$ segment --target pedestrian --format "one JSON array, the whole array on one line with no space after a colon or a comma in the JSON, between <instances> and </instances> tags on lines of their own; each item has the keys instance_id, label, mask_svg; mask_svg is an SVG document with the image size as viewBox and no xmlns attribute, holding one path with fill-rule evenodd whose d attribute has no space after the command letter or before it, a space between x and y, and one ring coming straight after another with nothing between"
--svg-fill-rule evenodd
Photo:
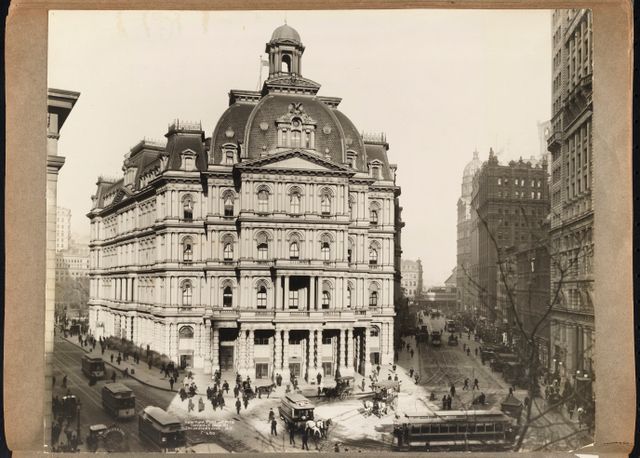
<instances>
[{"instance_id":1,"label":"pedestrian","mask_svg":"<svg viewBox=\"0 0 640 458\"><path fill-rule=\"evenodd\" d=\"M412 349L411 348L410 353L411 358L415 357L414 356L414 350Z\"/></svg>"},{"instance_id":2,"label":"pedestrian","mask_svg":"<svg viewBox=\"0 0 640 458\"><path fill-rule=\"evenodd\" d=\"M445 393L442 398L442 410L447 410L447 396Z\"/></svg>"},{"instance_id":3,"label":"pedestrian","mask_svg":"<svg viewBox=\"0 0 640 458\"><path fill-rule=\"evenodd\" d=\"M194 404L192 398L189 398L188 405L188 412L190 412L194 410Z\"/></svg>"},{"instance_id":4,"label":"pedestrian","mask_svg":"<svg viewBox=\"0 0 640 458\"><path fill-rule=\"evenodd\" d=\"M56 378L54 375L52 378L52 387L55 387L56 383Z\"/></svg>"},{"instance_id":5,"label":"pedestrian","mask_svg":"<svg viewBox=\"0 0 640 458\"><path fill-rule=\"evenodd\" d=\"M478 349L476 346L475 351L475 355L477 358L478 354Z\"/></svg>"},{"instance_id":6,"label":"pedestrian","mask_svg":"<svg viewBox=\"0 0 640 458\"><path fill-rule=\"evenodd\" d=\"M572 403L571 403L567 405L567 408L570 420L572 420L572 419L574 412L574 407Z\"/></svg>"},{"instance_id":7,"label":"pedestrian","mask_svg":"<svg viewBox=\"0 0 640 458\"><path fill-rule=\"evenodd\" d=\"M271 422L271 435L277 436L277 422L274 417L274 419Z\"/></svg>"},{"instance_id":8,"label":"pedestrian","mask_svg":"<svg viewBox=\"0 0 640 458\"><path fill-rule=\"evenodd\" d=\"M169 380L170 388L172 392L173 390L173 388L175 381L173 377L170 377Z\"/></svg>"},{"instance_id":9,"label":"pedestrian","mask_svg":"<svg viewBox=\"0 0 640 458\"><path fill-rule=\"evenodd\" d=\"M365 387L366 385L364 377L362 380L361 389L363 391L365 391Z\"/></svg>"},{"instance_id":10,"label":"pedestrian","mask_svg":"<svg viewBox=\"0 0 640 458\"><path fill-rule=\"evenodd\" d=\"M394 381L398 381L399 380L398 375L399 374L395 374L394 379Z\"/></svg>"},{"instance_id":11,"label":"pedestrian","mask_svg":"<svg viewBox=\"0 0 640 458\"><path fill-rule=\"evenodd\" d=\"M116 361L119 366L122 360L121 356L119 355L118 356Z\"/></svg>"},{"instance_id":12,"label":"pedestrian","mask_svg":"<svg viewBox=\"0 0 640 458\"><path fill-rule=\"evenodd\" d=\"M268 415L268 422L270 422L275 419L275 415L272 408L270 408Z\"/></svg>"},{"instance_id":13,"label":"pedestrian","mask_svg":"<svg viewBox=\"0 0 640 458\"><path fill-rule=\"evenodd\" d=\"M472 388L473 390L478 389L479 391L479 382L477 378L474 378L473 386Z\"/></svg>"},{"instance_id":14,"label":"pedestrian","mask_svg":"<svg viewBox=\"0 0 640 458\"><path fill-rule=\"evenodd\" d=\"M410 368L409 372L410 378L413 378L414 370L413 368Z\"/></svg>"},{"instance_id":15,"label":"pedestrian","mask_svg":"<svg viewBox=\"0 0 640 458\"><path fill-rule=\"evenodd\" d=\"M308 445L308 430L305 428L302 434L302 449L305 450L309 450Z\"/></svg>"},{"instance_id":16,"label":"pedestrian","mask_svg":"<svg viewBox=\"0 0 640 458\"><path fill-rule=\"evenodd\" d=\"M294 424L290 424L288 429L289 433L289 437L290 445L296 445L295 440L295 428Z\"/></svg>"},{"instance_id":17,"label":"pedestrian","mask_svg":"<svg viewBox=\"0 0 640 458\"><path fill-rule=\"evenodd\" d=\"M247 396L244 396L243 399L244 406L245 410L249 407L248 406L249 401Z\"/></svg>"},{"instance_id":18,"label":"pedestrian","mask_svg":"<svg viewBox=\"0 0 640 458\"><path fill-rule=\"evenodd\" d=\"M152 368L152 361L150 357L148 360L148 369L151 370Z\"/></svg>"},{"instance_id":19,"label":"pedestrian","mask_svg":"<svg viewBox=\"0 0 640 458\"><path fill-rule=\"evenodd\" d=\"M469 355L470 357L470 348L467 348L466 352L468 357Z\"/></svg>"},{"instance_id":20,"label":"pedestrian","mask_svg":"<svg viewBox=\"0 0 640 458\"><path fill-rule=\"evenodd\" d=\"M123 374L125 379L126 378L130 375L129 374L128 367L127 369L126 367Z\"/></svg>"},{"instance_id":21,"label":"pedestrian","mask_svg":"<svg viewBox=\"0 0 640 458\"><path fill-rule=\"evenodd\" d=\"M110 356L110 360L112 364L114 361L114 357L113 352Z\"/></svg>"},{"instance_id":22,"label":"pedestrian","mask_svg":"<svg viewBox=\"0 0 640 458\"><path fill-rule=\"evenodd\" d=\"M276 376L276 382L278 387L280 387L282 383L282 376L278 373Z\"/></svg>"},{"instance_id":23,"label":"pedestrian","mask_svg":"<svg viewBox=\"0 0 640 458\"><path fill-rule=\"evenodd\" d=\"M452 397L455 397L455 393L456 391L455 386L452 382L450 389L450 392Z\"/></svg>"},{"instance_id":24,"label":"pedestrian","mask_svg":"<svg viewBox=\"0 0 640 458\"><path fill-rule=\"evenodd\" d=\"M513 387L509 387L509 396L512 396L513 394Z\"/></svg>"},{"instance_id":25,"label":"pedestrian","mask_svg":"<svg viewBox=\"0 0 640 458\"><path fill-rule=\"evenodd\" d=\"M115 369L112 373L112 378L111 376L112 382L114 382L116 381L116 372Z\"/></svg>"},{"instance_id":26,"label":"pedestrian","mask_svg":"<svg viewBox=\"0 0 640 458\"><path fill-rule=\"evenodd\" d=\"M320 372L318 372L316 377L317 381L317 383L319 386L322 380L322 376Z\"/></svg>"},{"instance_id":27,"label":"pedestrian","mask_svg":"<svg viewBox=\"0 0 640 458\"><path fill-rule=\"evenodd\" d=\"M233 390L234 392L234 397L237 398L238 398L239 394L239 389L238 385L236 385Z\"/></svg>"},{"instance_id":28,"label":"pedestrian","mask_svg":"<svg viewBox=\"0 0 640 458\"><path fill-rule=\"evenodd\" d=\"M62 385L65 389L67 386L67 378L66 374L65 374L62 381Z\"/></svg>"},{"instance_id":29,"label":"pedestrian","mask_svg":"<svg viewBox=\"0 0 640 458\"><path fill-rule=\"evenodd\" d=\"M229 392L229 385L227 381L225 380L222 387L223 387L223 388L228 395Z\"/></svg>"},{"instance_id":30,"label":"pedestrian","mask_svg":"<svg viewBox=\"0 0 640 458\"><path fill-rule=\"evenodd\" d=\"M388 381L391 381L392 379L392 377L390 373L388 376Z\"/></svg>"},{"instance_id":31,"label":"pedestrian","mask_svg":"<svg viewBox=\"0 0 640 458\"><path fill-rule=\"evenodd\" d=\"M376 367L377 373L379 376L381 368L380 365L377 365Z\"/></svg>"},{"instance_id":32,"label":"pedestrian","mask_svg":"<svg viewBox=\"0 0 640 458\"><path fill-rule=\"evenodd\" d=\"M465 378L463 388L463 390L469 390L469 379L467 378Z\"/></svg>"},{"instance_id":33,"label":"pedestrian","mask_svg":"<svg viewBox=\"0 0 640 458\"><path fill-rule=\"evenodd\" d=\"M238 398L235 403L237 414L240 414L240 412L242 404L239 398Z\"/></svg>"}]
</instances>

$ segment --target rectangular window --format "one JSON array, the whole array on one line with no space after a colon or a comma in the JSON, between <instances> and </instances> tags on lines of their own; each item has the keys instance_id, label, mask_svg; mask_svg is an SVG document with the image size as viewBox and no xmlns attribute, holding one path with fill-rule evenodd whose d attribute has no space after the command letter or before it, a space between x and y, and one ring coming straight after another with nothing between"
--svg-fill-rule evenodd
<instances>
[{"instance_id":1,"label":"rectangular window","mask_svg":"<svg viewBox=\"0 0 640 458\"><path fill-rule=\"evenodd\" d=\"M267 337L257 337L257 335L254 339L254 344L257 345L269 345L269 338Z\"/></svg>"},{"instance_id":2,"label":"rectangular window","mask_svg":"<svg viewBox=\"0 0 640 458\"><path fill-rule=\"evenodd\" d=\"M322 337L322 344L329 345L332 343L332 338L330 337L328 337L324 336L326 337Z\"/></svg>"},{"instance_id":3,"label":"rectangular window","mask_svg":"<svg viewBox=\"0 0 640 458\"><path fill-rule=\"evenodd\" d=\"M299 291L295 290L290 290L289 293L289 308L292 309L298 309L299 305Z\"/></svg>"}]
</instances>

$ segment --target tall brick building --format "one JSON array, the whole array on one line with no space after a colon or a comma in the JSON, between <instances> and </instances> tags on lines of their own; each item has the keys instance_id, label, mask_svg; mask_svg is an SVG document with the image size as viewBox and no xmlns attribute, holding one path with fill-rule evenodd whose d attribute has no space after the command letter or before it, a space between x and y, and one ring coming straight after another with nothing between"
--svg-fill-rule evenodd
<instances>
[{"instance_id":1,"label":"tall brick building","mask_svg":"<svg viewBox=\"0 0 640 458\"><path fill-rule=\"evenodd\" d=\"M548 141L548 148L551 154L551 236L554 250L558 255L575 261L565 274L553 265L551 270L552 293L559 284L561 290L560 299L551 317L551 339L553 358L551 370L559 372L562 376L573 377L579 372L593 374L592 358L595 342L593 282L593 253L592 160L594 152L592 148L592 79L593 71L592 14L590 9L555 10L552 17L553 49L552 123Z\"/></svg>"},{"instance_id":2,"label":"tall brick building","mask_svg":"<svg viewBox=\"0 0 640 458\"><path fill-rule=\"evenodd\" d=\"M505 317L500 317L497 305L498 283L500 279L498 263L502 258L504 249L526 243L531 244L545 236L544 229L544 219L548 216L549 204L546 163L536 163L520 161L512 161L507 165L501 165L491 149L488 158L473 178L471 226L471 274L473 289L473 306L475 313L493 323L502 324Z\"/></svg>"},{"instance_id":3,"label":"tall brick building","mask_svg":"<svg viewBox=\"0 0 640 458\"><path fill-rule=\"evenodd\" d=\"M230 90L228 107L207 139L199 123L174 122L168 129L166 145L142 141L125 156L123 179L99 179L91 213L91 280L90 325L95 335L119 336L163 353L184 367L202 368L208 373L219 368L258 378L272 377L275 373L314 378L317 373L368 373L372 364L387 364L394 359L394 299L399 288L400 242L399 188L395 184L395 166L388 161L388 143L383 135L363 135L338 108L341 98L317 95L320 85L301 75L301 60L305 48L297 31L286 25L277 28L265 48L269 56L269 75L261 91Z\"/></svg>"}]
</instances>

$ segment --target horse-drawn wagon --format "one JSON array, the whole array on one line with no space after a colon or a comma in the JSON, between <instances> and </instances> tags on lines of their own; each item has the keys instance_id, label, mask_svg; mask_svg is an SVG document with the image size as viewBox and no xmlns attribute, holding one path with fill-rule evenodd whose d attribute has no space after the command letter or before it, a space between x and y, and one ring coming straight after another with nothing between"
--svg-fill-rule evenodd
<instances>
[{"instance_id":1,"label":"horse-drawn wagon","mask_svg":"<svg viewBox=\"0 0 640 458\"><path fill-rule=\"evenodd\" d=\"M351 376L345 376L336 378L336 386L328 388L326 387L322 389L322 393L328 398L339 398L340 400L344 400L350 396L353 392L354 387L355 383L355 378Z\"/></svg>"}]
</instances>

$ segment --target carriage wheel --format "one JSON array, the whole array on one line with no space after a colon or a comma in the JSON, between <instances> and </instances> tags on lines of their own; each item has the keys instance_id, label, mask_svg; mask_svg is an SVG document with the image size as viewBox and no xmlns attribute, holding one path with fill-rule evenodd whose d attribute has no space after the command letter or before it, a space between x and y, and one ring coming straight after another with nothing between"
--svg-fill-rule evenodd
<instances>
[{"instance_id":1,"label":"carriage wheel","mask_svg":"<svg viewBox=\"0 0 640 458\"><path fill-rule=\"evenodd\" d=\"M104 445L108 452L122 452L126 450L125 438L121 431L115 430L111 430L106 433L104 437Z\"/></svg>"},{"instance_id":2,"label":"carriage wheel","mask_svg":"<svg viewBox=\"0 0 640 458\"><path fill-rule=\"evenodd\" d=\"M344 392L342 393L341 393L339 397L341 401L342 400L345 400L347 398L347 394L348 393Z\"/></svg>"}]
</instances>

